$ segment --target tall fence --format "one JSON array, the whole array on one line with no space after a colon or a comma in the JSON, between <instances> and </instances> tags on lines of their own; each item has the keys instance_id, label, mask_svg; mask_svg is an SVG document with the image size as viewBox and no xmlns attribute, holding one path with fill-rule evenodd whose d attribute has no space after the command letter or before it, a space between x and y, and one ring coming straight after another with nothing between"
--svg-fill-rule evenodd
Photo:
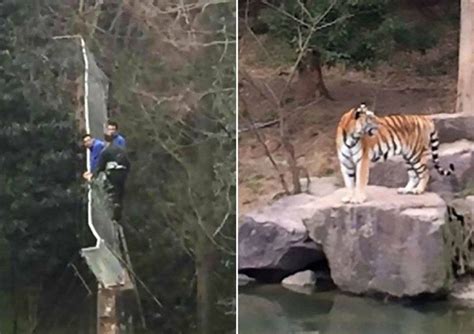
<instances>
[{"instance_id":1,"label":"tall fence","mask_svg":"<svg viewBox=\"0 0 474 334\"><path fill-rule=\"evenodd\" d=\"M111 287L124 286L131 283L121 255L119 237L119 226L112 220L112 211L105 187L105 175L100 175L88 186L87 195L87 223L91 233L95 238L95 245L82 249L81 254L101 285L106 288ZM84 123L85 131L94 138L103 139L107 114L108 79L98 65L92 53L87 47L82 36L61 36L53 38L62 45L56 49L63 54L64 62L61 70L67 73L73 77L79 74L82 80L83 88L79 89L83 94L83 110L76 118ZM90 171L91 151L87 150L86 166L83 167Z\"/></svg>"}]
</instances>

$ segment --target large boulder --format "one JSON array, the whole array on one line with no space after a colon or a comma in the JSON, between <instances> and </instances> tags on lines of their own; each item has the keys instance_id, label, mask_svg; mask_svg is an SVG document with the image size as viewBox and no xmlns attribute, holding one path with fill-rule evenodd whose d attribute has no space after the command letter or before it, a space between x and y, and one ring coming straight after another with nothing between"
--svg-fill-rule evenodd
<instances>
[{"instance_id":1,"label":"large boulder","mask_svg":"<svg viewBox=\"0 0 474 334\"><path fill-rule=\"evenodd\" d=\"M474 127L474 118L471 114L457 113L452 114L439 114L431 115L435 123L435 125L439 133L440 143L449 143L464 139L470 140L474 141L474 133L472 130Z\"/></svg>"},{"instance_id":2,"label":"large boulder","mask_svg":"<svg viewBox=\"0 0 474 334\"><path fill-rule=\"evenodd\" d=\"M346 189L341 189L330 195L320 198L313 205L314 215L305 221L310 236L316 243L321 244L329 264L333 281L341 290L359 294L381 293L398 297L407 296L414 296L425 293L445 293L450 286L452 279L452 274L449 248L444 239L446 205L440 197L432 192L419 195L398 195L395 190L376 186L369 186L367 190L368 200L360 205L343 204L341 200L346 193Z\"/></svg>"},{"instance_id":3,"label":"large boulder","mask_svg":"<svg viewBox=\"0 0 474 334\"><path fill-rule=\"evenodd\" d=\"M448 167L451 162L455 167L455 173L451 176L441 176L432 166L430 161L430 180L427 190L440 194L461 192L466 184L466 173L469 172L474 155L474 142L463 140L440 145L439 156L441 166ZM375 163L370 171L369 178L369 184L374 185L379 185L393 188L404 187L408 180L408 175L405 162L399 155L384 162Z\"/></svg>"},{"instance_id":4,"label":"large boulder","mask_svg":"<svg viewBox=\"0 0 474 334\"><path fill-rule=\"evenodd\" d=\"M239 272L244 273L261 281L276 282L291 274L305 269L318 262L323 262L325 258L320 246L310 239L303 223L303 219L311 217L314 213L316 197L304 194L282 198L271 205L247 214L240 219L238 252L239 256Z\"/></svg>"}]
</instances>

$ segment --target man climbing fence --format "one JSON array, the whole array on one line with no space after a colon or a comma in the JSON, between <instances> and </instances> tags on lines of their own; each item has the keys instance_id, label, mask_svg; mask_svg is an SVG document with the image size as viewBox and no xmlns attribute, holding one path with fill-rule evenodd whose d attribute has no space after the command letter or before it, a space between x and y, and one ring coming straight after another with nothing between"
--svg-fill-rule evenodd
<instances>
[{"instance_id":1,"label":"man climbing fence","mask_svg":"<svg viewBox=\"0 0 474 334\"><path fill-rule=\"evenodd\" d=\"M125 188L125 184L131 164L123 147L121 147L115 144L113 136L107 133L104 137L106 144L105 148L101 153L96 168L91 172L85 172L83 176L89 181L98 176L103 171L106 175L106 185L113 211L113 220L120 221L122 213L123 201Z\"/></svg>"},{"instance_id":2,"label":"man climbing fence","mask_svg":"<svg viewBox=\"0 0 474 334\"><path fill-rule=\"evenodd\" d=\"M126 144L125 138L118 132L119 127L117 122L109 120L107 123L107 127L106 132L107 134L112 136L113 138L113 143L120 147L125 148Z\"/></svg>"},{"instance_id":3,"label":"man climbing fence","mask_svg":"<svg viewBox=\"0 0 474 334\"><path fill-rule=\"evenodd\" d=\"M100 155L102 151L105 147L105 142L102 141L96 138L94 138L89 134L85 134L83 137L83 145L88 149L91 151L90 165L89 167L92 172L96 169L99 159Z\"/></svg>"}]
</instances>

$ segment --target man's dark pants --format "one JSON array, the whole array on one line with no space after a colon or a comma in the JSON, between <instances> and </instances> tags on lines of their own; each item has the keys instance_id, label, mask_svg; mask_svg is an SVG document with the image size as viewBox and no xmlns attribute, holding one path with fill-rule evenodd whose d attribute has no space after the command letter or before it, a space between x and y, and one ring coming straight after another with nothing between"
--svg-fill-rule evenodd
<instances>
[{"instance_id":1,"label":"man's dark pants","mask_svg":"<svg viewBox=\"0 0 474 334\"><path fill-rule=\"evenodd\" d=\"M108 190L110 198L113 208L113 219L116 221L120 221L122 214L123 201L125 186L126 178L127 180L128 170L118 169L120 170L109 170L107 173L107 180L109 185Z\"/></svg>"}]
</instances>

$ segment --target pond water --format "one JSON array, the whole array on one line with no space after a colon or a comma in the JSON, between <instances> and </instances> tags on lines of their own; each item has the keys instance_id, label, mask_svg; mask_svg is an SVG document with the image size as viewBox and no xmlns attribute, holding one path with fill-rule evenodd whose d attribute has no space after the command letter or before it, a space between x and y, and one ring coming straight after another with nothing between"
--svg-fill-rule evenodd
<instances>
[{"instance_id":1,"label":"pond water","mask_svg":"<svg viewBox=\"0 0 474 334\"><path fill-rule=\"evenodd\" d=\"M474 309L449 300L409 303L391 302L370 298L366 298L345 294L335 290L321 292L304 290L297 292L291 291L279 285L252 285L239 288L239 334L288 334L292 333L307 334L452 334L474 334Z\"/></svg>"}]
</instances>

